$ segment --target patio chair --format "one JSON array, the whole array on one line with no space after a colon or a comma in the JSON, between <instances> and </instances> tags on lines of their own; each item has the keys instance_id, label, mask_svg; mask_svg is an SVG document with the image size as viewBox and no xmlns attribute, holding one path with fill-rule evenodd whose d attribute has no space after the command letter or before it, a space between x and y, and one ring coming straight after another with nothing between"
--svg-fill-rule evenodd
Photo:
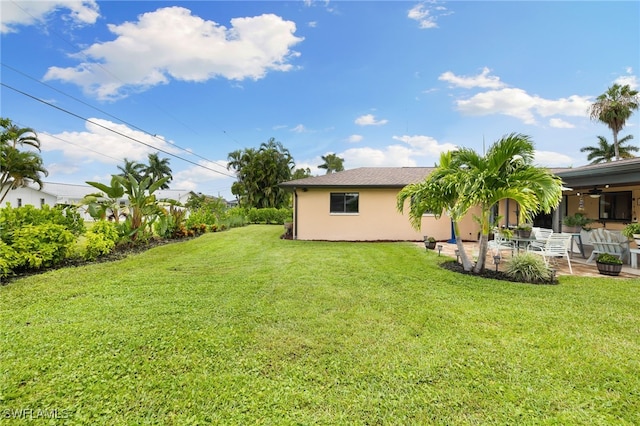
<instances>
[{"instance_id":1,"label":"patio chair","mask_svg":"<svg viewBox=\"0 0 640 426\"><path fill-rule=\"evenodd\" d=\"M589 239L594 248L590 257L588 258L587 263L589 263L595 259L598 254L607 253L614 255L624 262L630 253L629 240L619 232L610 231L603 228L593 229L589 234Z\"/></svg>"},{"instance_id":2,"label":"patio chair","mask_svg":"<svg viewBox=\"0 0 640 426\"><path fill-rule=\"evenodd\" d=\"M488 250L490 250L494 253L501 254L502 251L505 250L511 251L512 255L515 247L513 242L505 238L503 234L498 230L494 230L494 239L489 241L488 242Z\"/></svg>"},{"instance_id":3,"label":"patio chair","mask_svg":"<svg viewBox=\"0 0 640 426\"><path fill-rule=\"evenodd\" d=\"M572 269L569 252L569 248L571 244L572 238L571 234L561 233L551 233L548 237L543 248L540 250L530 247L527 252L542 255L546 265L549 266L551 259L556 260L559 258L566 258L570 273L573 274Z\"/></svg>"},{"instance_id":4,"label":"patio chair","mask_svg":"<svg viewBox=\"0 0 640 426\"><path fill-rule=\"evenodd\" d=\"M547 240L549 236L553 234L553 230L546 228L533 228L532 233L535 239L536 240L529 243L528 250L536 250L540 251L543 250Z\"/></svg>"}]
</instances>

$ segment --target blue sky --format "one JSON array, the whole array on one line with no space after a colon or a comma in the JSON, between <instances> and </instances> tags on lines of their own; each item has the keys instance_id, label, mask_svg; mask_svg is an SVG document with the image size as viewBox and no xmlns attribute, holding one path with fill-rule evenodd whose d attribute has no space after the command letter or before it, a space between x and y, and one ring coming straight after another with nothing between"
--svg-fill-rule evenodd
<instances>
[{"instance_id":1,"label":"blue sky","mask_svg":"<svg viewBox=\"0 0 640 426\"><path fill-rule=\"evenodd\" d=\"M640 60L640 1L615 2L541 1L530 2L280 1L125 1L1 1L1 115L37 131L42 142L42 157L50 174L44 181L64 183L107 182L125 158L144 162L151 151L168 158L175 178L170 187L231 198L232 173L225 168L230 151L255 147L273 137L290 150L298 168L309 167L314 175L323 174L321 156L333 152L343 158L346 169L367 166L434 166L441 152L462 146L480 151L504 135L514 132L530 135L535 143L537 164L551 167L578 166L588 163L579 148L596 144L598 134L612 140L611 130L588 119L587 107L614 82L638 87ZM636 112L620 135L634 134L633 145L640 143L640 113Z\"/></svg>"}]
</instances>

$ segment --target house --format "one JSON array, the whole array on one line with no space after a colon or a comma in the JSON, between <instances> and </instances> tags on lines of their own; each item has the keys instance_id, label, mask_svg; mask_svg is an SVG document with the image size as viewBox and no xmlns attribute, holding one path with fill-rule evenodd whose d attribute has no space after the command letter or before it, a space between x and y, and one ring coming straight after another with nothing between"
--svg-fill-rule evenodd
<instances>
[{"instance_id":1,"label":"house","mask_svg":"<svg viewBox=\"0 0 640 426\"><path fill-rule=\"evenodd\" d=\"M284 182L280 186L292 192L294 213L293 238L303 240L356 241L421 241L425 235L432 236L441 242L452 238L451 220L447 215L437 219L431 214L423 215L420 231L411 226L408 215L408 201L403 214L396 210L396 198L400 190L407 185L422 181L434 169L427 167L364 167L325 175ZM473 240L477 239L478 226L470 217L459 224L462 235Z\"/></svg>"},{"instance_id":2,"label":"house","mask_svg":"<svg viewBox=\"0 0 640 426\"><path fill-rule=\"evenodd\" d=\"M426 167L364 167L336 173L285 182L280 186L293 192L294 221L293 228L294 238L303 240L364 241L420 241L424 235L434 236L438 241L452 238L450 218L444 216L439 219L427 214L423 217L420 231L413 229L409 222L407 204L403 215L396 210L396 197L400 190L408 184L422 181L434 169ZM533 220L533 225L561 231L561 221L564 216L580 212L595 220L593 227L603 227L613 230L621 230L628 222L637 222L640 217L640 157L612 162L573 168L549 169L562 179L564 184L563 197L560 207L550 214L540 214ZM501 217L500 225L510 227L518 225L519 206L514 200L502 200L493 210L492 217ZM473 219L474 212L470 212L459 224L461 239L470 241L477 241L479 228ZM582 239L587 243L587 235Z\"/></svg>"},{"instance_id":3,"label":"house","mask_svg":"<svg viewBox=\"0 0 640 426\"><path fill-rule=\"evenodd\" d=\"M622 230L627 223L636 222L640 219L640 157L572 168L564 169L555 173L562 179L566 189L563 193L563 201L559 209L558 220L567 215L572 215L579 212L596 221L590 226L596 229L600 227L616 231Z\"/></svg>"},{"instance_id":4,"label":"house","mask_svg":"<svg viewBox=\"0 0 640 426\"><path fill-rule=\"evenodd\" d=\"M0 205L0 208L6 207L8 203L13 207L18 207L28 205L32 205L38 209L45 205L51 206L60 205L80 205L80 202L86 195L100 192L97 188L87 185L70 184L62 183L43 182L42 188L38 190L38 186L34 184L24 187L17 188L9 191L6 197ZM154 193L157 199L169 199L174 200L183 204L189 199L192 191L182 190L170 190L158 190ZM81 210L83 219L88 220L92 220L90 216ZM124 197L120 200L122 205L128 204L128 198Z\"/></svg>"}]
</instances>

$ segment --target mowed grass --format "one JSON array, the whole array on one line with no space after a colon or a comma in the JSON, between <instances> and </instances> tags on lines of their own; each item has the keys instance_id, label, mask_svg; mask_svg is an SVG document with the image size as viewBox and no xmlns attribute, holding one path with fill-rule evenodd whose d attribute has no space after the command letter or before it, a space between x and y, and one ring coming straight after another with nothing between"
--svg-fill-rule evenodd
<instances>
[{"instance_id":1,"label":"mowed grass","mask_svg":"<svg viewBox=\"0 0 640 426\"><path fill-rule=\"evenodd\" d=\"M17 424L31 422L21 409L58 417L54 424L402 424L640 424L640 279L560 277L560 286L535 286L463 276L437 267L443 258L412 243L340 243L279 240L282 226L251 226L162 246L117 262L59 270L21 279L0 288L1 353L0 404L3 416Z\"/></svg>"}]
</instances>

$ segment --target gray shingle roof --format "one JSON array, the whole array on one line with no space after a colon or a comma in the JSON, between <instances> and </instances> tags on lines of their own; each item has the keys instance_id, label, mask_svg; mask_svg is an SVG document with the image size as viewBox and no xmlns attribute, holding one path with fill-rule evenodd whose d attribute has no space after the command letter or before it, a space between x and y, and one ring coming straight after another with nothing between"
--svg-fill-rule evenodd
<instances>
[{"instance_id":1,"label":"gray shingle roof","mask_svg":"<svg viewBox=\"0 0 640 426\"><path fill-rule=\"evenodd\" d=\"M282 183L279 185L285 188L302 187L403 187L411 183L416 183L425 179L434 169L433 167L363 167L335 173L295 180Z\"/></svg>"}]
</instances>

